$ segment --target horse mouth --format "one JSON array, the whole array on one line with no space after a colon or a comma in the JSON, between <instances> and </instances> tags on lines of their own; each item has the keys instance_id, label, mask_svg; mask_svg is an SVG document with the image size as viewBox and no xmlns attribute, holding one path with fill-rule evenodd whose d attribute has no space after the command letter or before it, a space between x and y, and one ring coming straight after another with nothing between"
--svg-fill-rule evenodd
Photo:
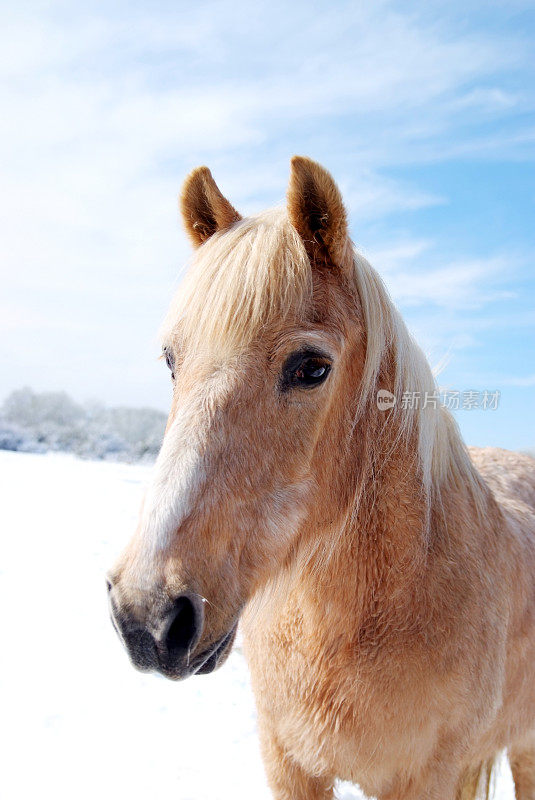
<instances>
[{"instance_id":1,"label":"horse mouth","mask_svg":"<svg viewBox=\"0 0 535 800\"><path fill-rule=\"evenodd\" d=\"M237 622L233 627L216 642L197 656L195 658L192 664L192 669L191 674L209 674L222 665L226 660L231 651L235 638L237 630Z\"/></svg>"},{"instance_id":2,"label":"horse mouth","mask_svg":"<svg viewBox=\"0 0 535 800\"><path fill-rule=\"evenodd\" d=\"M236 635L238 623L236 622L229 631L203 651L189 660L173 663L164 658L158 657L158 663L155 667L156 671L171 680L183 680L194 675L208 674L219 668L226 660L231 651ZM136 662L135 667L144 670L140 664Z\"/></svg>"}]
</instances>

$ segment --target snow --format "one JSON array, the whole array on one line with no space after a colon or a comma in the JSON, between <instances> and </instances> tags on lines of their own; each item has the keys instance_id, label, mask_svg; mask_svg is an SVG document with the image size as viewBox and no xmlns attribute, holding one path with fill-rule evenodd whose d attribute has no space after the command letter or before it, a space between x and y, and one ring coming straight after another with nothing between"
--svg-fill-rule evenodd
<instances>
[{"instance_id":1,"label":"snow","mask_svg":"<svg viewBox=\"0 0 535 800\"><path fill-rule=\"evenodd\" d=\"M149 467L113 463L81 461L64 454L45 455L0 451L2 536L0 542L0 602L3 609L1 707L6 738L3 745L0 795L10 799L99 800L150 800L164 795L180 800L270 799L257 745L254 705L243 655L238 645L222 670L177 684L154 675L139 674L131 667L109 621L103 575L133 531ZM356 788L343 784L338 795L345 800L363 797ZM503 800L514 797L507 775L497 795Z\"/></svg>"}]
</instances>

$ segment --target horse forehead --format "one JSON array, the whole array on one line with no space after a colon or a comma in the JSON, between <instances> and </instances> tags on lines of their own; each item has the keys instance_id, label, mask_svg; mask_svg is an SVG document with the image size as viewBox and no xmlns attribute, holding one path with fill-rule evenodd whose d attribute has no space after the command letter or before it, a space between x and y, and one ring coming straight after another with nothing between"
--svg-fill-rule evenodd
<instances>
[{"instance_id":1,"label":"horse forehead","mask_svg":"<svg viewBox=\"0 0 535 800\"><path fill-rule=\"evenodd\" d=\"M178 382L174 396L171 412L171 420L186 416L191 420L199 416L206 416L210 410L223 403L238 390L243 383L243 365L240 369L236 358L226 360L221 357L214 357L208 358L204 356L185 359L183 366L177 378Z\"/></svg>"}]
</instances>

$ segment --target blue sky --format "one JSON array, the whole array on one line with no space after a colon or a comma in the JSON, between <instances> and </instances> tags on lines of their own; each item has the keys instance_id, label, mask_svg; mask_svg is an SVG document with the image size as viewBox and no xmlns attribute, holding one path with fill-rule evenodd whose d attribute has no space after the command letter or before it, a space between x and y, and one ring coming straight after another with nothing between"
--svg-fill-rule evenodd
<instances>
[{"instance_id":1,"label":"blue sky","mask_svg":"<svg viewBox=\"0 0 535 800\"><path fill-rule=\"evenodd\" d=\"M65 389L78 398L98 397L109 403L167 407L170 395L168 376L158 360L157 328L190 250L177 218L176 198L185 174L198 163L210 166L222 190L243 214L283 202L291 154L301 153L319 160L333 172L346 197L354 240L381 273L412 330L434 364L445 364L439 382L454 389L501 390L499 411L463 411L457 415L468 443L535 448L535 309L535 2L292 2L222 2L2 3L1 90L2 269L0 394L27 383L38 389Z\"/></svg>"}]
</instances>

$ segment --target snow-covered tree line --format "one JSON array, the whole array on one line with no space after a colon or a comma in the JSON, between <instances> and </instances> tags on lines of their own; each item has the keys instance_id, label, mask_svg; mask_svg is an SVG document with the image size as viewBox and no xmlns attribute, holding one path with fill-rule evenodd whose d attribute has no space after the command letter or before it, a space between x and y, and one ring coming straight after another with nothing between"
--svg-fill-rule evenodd
<instances>
[{"instance_id":1,"label":"snow-covered tree line","mask_svg":"<svg viewBox=\"0 0 535 800\"><path fill-rule=\"evenodd\" d=\"M150 460L155 458L162 441L166 418L163 413L149 408L132 408L124 407L108 408L97 402L78 404L64 392L36 392L27 387L11 392L0 408L0 449L30 452L65 451L87 458L129 461Z\"/></svg>"}]
</instances>

